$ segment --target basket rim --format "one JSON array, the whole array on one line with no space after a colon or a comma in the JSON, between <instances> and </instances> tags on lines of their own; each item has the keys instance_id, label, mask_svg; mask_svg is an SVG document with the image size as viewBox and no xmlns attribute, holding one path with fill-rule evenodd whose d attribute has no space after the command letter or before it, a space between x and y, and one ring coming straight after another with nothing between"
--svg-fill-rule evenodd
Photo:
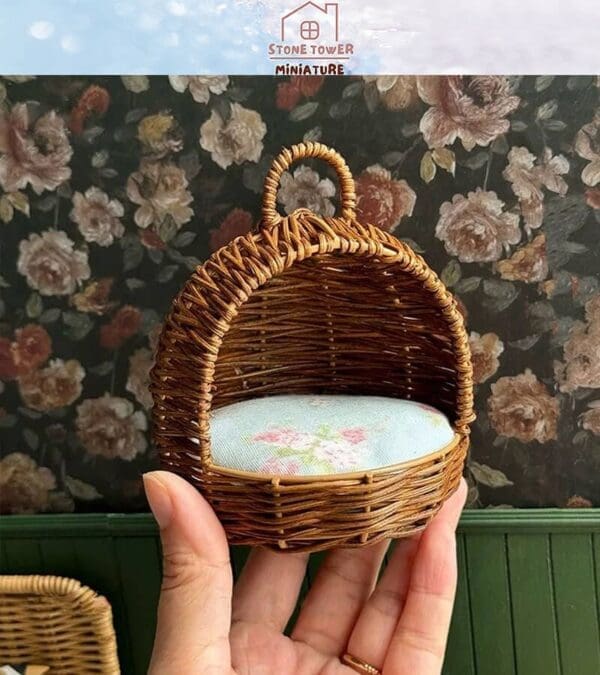
<instances>
[{"instance_id":1,"label":"basket rim","mask_svg":"<svg viewBox=\"0 0 600 675\"><path fill-rule=\"evenodd\" d=\"M203 472L212 472L228 477L245 480L259 480L279 483L281 482L297 484L302 484L318 482L330 482L362 479L408 469L436 460L455 450L466 435L454 430L454 435L451 441L437 450L414 459L371 469L349 472L328 474L302 475L269 474L225 467L212 463L212 459L201 464Z\"/></svg>"}]
</instances>

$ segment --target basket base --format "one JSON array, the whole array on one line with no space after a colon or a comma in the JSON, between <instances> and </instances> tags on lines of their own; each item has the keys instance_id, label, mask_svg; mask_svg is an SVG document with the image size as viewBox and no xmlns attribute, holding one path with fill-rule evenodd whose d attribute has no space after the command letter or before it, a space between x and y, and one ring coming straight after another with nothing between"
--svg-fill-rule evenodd
<instances>
[{"instance_id":1,"label":"basket base","mask_svg":"<svg viewBox=\"0 0 600 675\"><path fill-rule=\"evenodd\" d=\"M437 452L412 462L367 472L322 477L270 476L249 473L213 466L207 471L190 473L188 465L184 474L203 494L215 510L227 534L230 544L237 545L261 546L284 552L313 552L338 547L358 547L373 544L381 540L405 538L423 530L459 484L469 443L468 437L457 433L452 442ZM166 460L166 468L182 474L181 467L170 465Z\"/></svg>"}]
</instances>

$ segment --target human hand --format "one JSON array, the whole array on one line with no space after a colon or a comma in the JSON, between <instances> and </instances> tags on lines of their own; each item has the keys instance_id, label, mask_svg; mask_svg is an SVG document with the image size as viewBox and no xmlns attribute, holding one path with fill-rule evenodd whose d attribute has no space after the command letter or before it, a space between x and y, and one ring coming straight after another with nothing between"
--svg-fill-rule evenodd
<instances>
[{"instance_id":1,"label":"human hand","mask_svg":"<svg viewBox=\"0 0 600 675\"><path fill-rule=\"evenodd\" d=\"M264 549L253 549L234 589L226 534L210 506L190 484L174 474L156 471L143 476L147 497L160 529L163 552L163 583L159 602L157 630L149 673L155 675L351 675L381 671L385 675L437 675L441 672L457 582L455 530L467 493L464 480L423 533L398 542L378 583L377 578L389 541L368 547L332 550L326 557L305 600L290 638L282 634L296 604L308 561L308 554L282 554ZM375 667L370 671L344 665L340 657L346 652Z\"/></svg>"}]
</instances>

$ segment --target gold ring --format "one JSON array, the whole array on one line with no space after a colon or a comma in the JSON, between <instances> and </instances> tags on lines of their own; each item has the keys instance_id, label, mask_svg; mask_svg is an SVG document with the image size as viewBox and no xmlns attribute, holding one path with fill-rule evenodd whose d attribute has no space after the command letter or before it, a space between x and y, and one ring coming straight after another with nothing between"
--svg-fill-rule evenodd
<instances>
[{"instance_id":1,"label":"gold ring","mask_svg":"<svg viewBox=\"0 0 600 675\"><path fill-rule=\"evenodd\" d=\"M382 675L380 670L370 664L367 663L348 653L345 653L341 659L342 663L351 667L354 671L363 675Z\"/></svg>"}]
</instances>

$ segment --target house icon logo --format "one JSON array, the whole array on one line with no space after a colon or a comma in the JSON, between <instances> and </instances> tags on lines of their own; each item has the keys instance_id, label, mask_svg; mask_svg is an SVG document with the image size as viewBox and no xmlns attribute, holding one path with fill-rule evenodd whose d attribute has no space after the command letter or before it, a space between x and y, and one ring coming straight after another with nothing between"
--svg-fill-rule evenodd
<instances>
[{"instance_id":1,"label":"house icon logo","mask_svg":"<svg viewBox=\"0 0 600 675\"><path fill-rule=\"evenodd\" d=\"M310 0L292 10L281 18L281 41L300 40L307 42L319 40L321 41L338 42L339 36L339 22L338 3L326 3L322 6Z\"/></svg>"},{"instance_id":2,"label":"house icon logo","mask_svg":"<svg viewBox=\"0 0 600 675\"><path fill-rule=\"evenodd\" d=\"M322 4L308 0L282 16L280 24L280 42L273 42L268 45L267 52L270 60L276 62L275 75L322 75L345 75L344 64L354 56L354 46L352 42L339 42L339 3L326 2Z\"/></svg>"}]
</instances>

